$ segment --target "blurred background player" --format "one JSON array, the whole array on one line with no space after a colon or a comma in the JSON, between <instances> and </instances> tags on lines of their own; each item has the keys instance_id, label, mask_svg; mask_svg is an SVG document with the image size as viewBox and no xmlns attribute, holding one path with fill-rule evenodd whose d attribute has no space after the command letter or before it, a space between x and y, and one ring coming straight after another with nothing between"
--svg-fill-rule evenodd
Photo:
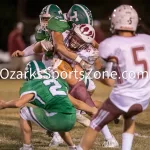
<instances>
[{"instance_id":1,"label":"blurred background player","mask_svg":"<svg viewBox=\"0 0 150 150\"><path fill-rule=\"evenodd\" d=\"M18 50L23 51L25 48L25 43L22 37L22 33L23 33L24 26L22 22L18 22L13 30L9 33L8 40L8 50L10 54L11 55L14 51Z\"/></svg>"}]
</instances>

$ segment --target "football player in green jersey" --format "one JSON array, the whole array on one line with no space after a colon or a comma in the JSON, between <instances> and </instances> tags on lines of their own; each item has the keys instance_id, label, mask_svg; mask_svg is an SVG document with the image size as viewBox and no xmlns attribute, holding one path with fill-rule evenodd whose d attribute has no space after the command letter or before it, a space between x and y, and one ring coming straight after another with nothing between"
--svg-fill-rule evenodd
<instances>
[{"instance_id":1,"label":"football player in green jersey","mask_svg":"<svg viewBox=\"0 0 150 150\"><path fill-rule=\"evenodd\" d=\"M35 34L35 38L37 42L39 42L43 40L50 41L52 40L51 37L47 31L48 31L47 29L48 21L51 17L55 17L57 16L59 18L63 18L62 10L57 5L53 4L48 4L50 5L45 6L42 10L39 16L40 20L40 26L37 30ZM34 45L31 45L24 50L24 51L17 50L11 55L14 56L28 56L35 53L33 52L34 48L34 47L36 43L32 44ZM44 49L43 51L45 52Z\"/></svg>"},{"instance_id":2,"label":"football player in green jersey","mask_svg":"<svg viewBox=\"0 0 150 150\"><path fill-rule=\"evenodd\" d=\"M91 107L87 105L81 101L74 98L68 93L69 87L67 83L63 79L59 78L55 79L50 76L46 71L46 69L43 63L39 61L32 61L27 64L26 69L26 79L28 80L23 85L20 90L20 97L19 99L6 102L1 100L0 103L0 109L9 108L20 108L21 106L20 113L20 124L22 132L23 140L23 147L19 150L32 150L31 139L32 130L31 122L33 122L45 129L49 131L58 131L62 137L68 145L70 150L74 150L75 147L72 141L68 132L72 129L76 121L76 117L75 110L74 106L79 109L86 111L90 114L94 115L97 111L97 108ZM25 106L29 102L37 107L33 107Z\"/></svg>"},{"instance_id":3,"label":"football player in green jersey","mask_svg":"<svg viewBox=\"0 0 150 150\"><path fill-rule=\"evenodd\" d=\"M63 14L62 15L62 11L57 5L53 4L52 4L45 6L42 10L39 16L40 20L40 28L38 29L36 34L35 35L36 41L38 41L36 42L41 41L45 39L50 40L49 37L50 39L50 37L47 31L48 31L47 29L48 21L51 17L55 17L57 16L58 18L62 18Z\"/></svg>"}]
</instances>

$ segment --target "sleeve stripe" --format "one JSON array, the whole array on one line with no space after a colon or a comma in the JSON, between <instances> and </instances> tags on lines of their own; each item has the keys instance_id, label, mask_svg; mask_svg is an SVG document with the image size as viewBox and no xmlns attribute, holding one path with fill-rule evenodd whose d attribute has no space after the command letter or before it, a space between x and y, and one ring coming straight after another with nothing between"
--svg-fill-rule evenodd
<instances>
[{"instance_id":1,"label":"sleeve stripe","mask_svg":"<svg viewBox=\"0 0 150 150\"><path fill-rule=\"evenodd\" d=\"M33 92L35 96L34 97L34 98L29 102L34 101L34 99L37 99L41 104L45 104L45 102L37 95L36 91L26 91L28 92L23 92L20 97L21 97L26 94L31 94L32 93L33 95Z\"/></svg>"}]
</instances>

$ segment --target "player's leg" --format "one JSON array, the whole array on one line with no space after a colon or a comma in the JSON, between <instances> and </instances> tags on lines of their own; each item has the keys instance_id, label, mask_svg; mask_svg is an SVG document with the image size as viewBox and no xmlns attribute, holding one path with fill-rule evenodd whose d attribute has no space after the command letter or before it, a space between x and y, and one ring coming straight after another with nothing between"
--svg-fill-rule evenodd
<instances>
[{"instance_id":1,"label":"player's leg","mask_svg":"<svg viewBox=\"0 0 150 150\"><path fill-rule=\"evenodd\" d=\"M91 148L94 142L98 132L107 124L119 116L120 114L125 113L118 108L108 99L108 100L104 102L103 106L99 109L98 113L94 116L91 122L90 127L88 127L88 128L80 143L79 148L79 149L88 150ZM111 145L110 146L111 148Z\"/></svg>"},{"instance_id":2,"label":"player's leg","mask_svg":"<svg viewBox=\"0 0 150 150\"><path fill-rule=\"evenodd\" d=\"M137 115L137 114L142 112L143 110L142 105L138 104L135 104L131 106L126 114L124 114L124 131L122 135L122 150L131 150L134 136L135 128L135 123L134 118L133 116Z\"/></svg>"},{"instance_id":3,"label":"player's leg","mask_svg":"<svg viewBox=\"0 0 150 150\"><path fill-rule=\"evenodd\" d=\"M80 142L80 144L77 148L77 150L89 150L92 146L97 136L98 132L98 131L93 129L90 127L88 127L85 131L85 132Z\"/></svg>"},{"instance_id":4,"label":"player's leg","mask_svg":"<svg viewBox=\"0 0 150 150\"><path fill-rule=\"evenodd\" d=\"M49 113L42 109L37 107L36 108L28 107L23 107L20 112L20 115L24 120L28 120L33 122L37 124L43 128L47 130L51 131L66 132L72 129L75 123L76 119L76 118L75 114L70 114L54 113Z\"/></svg>"},{"instance_id":5,"label":"player's leg","mask_svg":"<svg viewBox=\"0 0 150 150\"><path fill-rule=\"evenodd\" d=\"M53 132L52 138L50 142L49 147L56 146L58 146L64 143L64 141L61 137L58 132Z\"/></svg>"},{"instance_id":6,"label":"player's leg","mask_svg":"<svg viewBox=\"0 0 150 150\"><path fill-rule=\"evenodd\" d=\"M20 124L21 130L23 137L23 143L29 145L31 144L31 140L32 128L31 122L23 119L24 118L20 117Z\"/></svg>"},{"instance_id":7,"label":"player's leg","mask_svg":"<svg viewBox=\"0 0 150 150\"><path fill-rule=\"evenodd\" d=\"M53 121L53 125L57 126L56 127L55 130L56 131L70 131L73 127L75 123L76 119L75 113L74 115L68 115L68 116L63 114L59 114L55 117L56 118L51 121ZM59 146L59 144L63 143L62 141L64 140L67 144L68 145L70 150L74 150L72 149L75 148L75 147L72 140L70 135L69 132L65 133L67 132L63 133L65 132L60 132L61 134L61 136L60 136L58 132L54 132L54 135L50 143L50 146ZM55 125L54 121L55 122L57 122L57 125ZM64 135L63 139L60 137L63 136ZM71 124L69 125L69 123ZM68 125L66 125L67 123ZM71 123L70 122L71 122L73 123Z\"/></svg>"},{"instance_id":8,"label":"player's leg","mask_svg":"<svg viewBox=\"0 0 150 150\"><path fill-rule=\"evenodd\" d=\"M135 121L131 118L127 118L129 119L125 119L124 122L124 131L122 135L122 150L131 150L133 140L134 136L135 125Z\"/></svg>"},{"instance_id":9,"label":"player's leg","mask_svg":"<svg viewBox=\"0 0 150 150\"><path fill-rule=\"evenodd\" d=\"M80 110L76 110L76 118L77 122L86 127L90 125L90 119L83 115L82 115Z\"/></svg>"},{"instance_id":10,"label":"player's leg","mask_svg":"<svg viewBox=\"0 0 150 150\"><path fill-rule=\"evenodd\" d=\"M69 150L76 150L76 147L73 142L71 136L69 132L59 132L59 133L64 141L67 143Z\"/></svg>"},{"instance_id":11,"label":"player's leg","mask_svg":"<svg viewBox=\"0 0 150 150\"><path fill-rule=\"evenodd\" d=\"M71 95L76 98L81 100L87 104L92 107L95 107L95 105L91 98L91 97L87 91L85 85L83 81L78 82L75 86L74 86L70 92ZM114 137L110 132L107 125L101 130L101 131L104 136L105 140L103 144L103 145L105 148L108 147L118 147L118 145L119 145L117 141ZM87 126L90 126L88 125L89 121L86 119L80 119L79 115L78 117L77 115L77 120L78 122ZM83 122L84 120L84 124Z\"/></svg>"},{"instance_id":12,"label":"player's leg","mask_svg":"<svg viewBox=\"0 0 150 150\"><path fill-rule=\"evenodd\" d=\"M85 74L85 78L83 80L86 86L87 90L90 95L91 97L94 92L96 88L96 86L93 80L91 79L89 79Z\"/></svg>"},{"instance_id":13,"label":"player's leg","mask_svg":"<svg viewBox=\"0 0 150 150\"><path fill-rule=\"evenodd\" d=\"M19 149L22 150L32 150L31 137L32 133L32 129L31 120L30 122L28 117L27 117L29 113L27 109L25 108L24 110L24 108L20 110L20 125L23 141L23 147Z\"/></svg>"}]
</instances>

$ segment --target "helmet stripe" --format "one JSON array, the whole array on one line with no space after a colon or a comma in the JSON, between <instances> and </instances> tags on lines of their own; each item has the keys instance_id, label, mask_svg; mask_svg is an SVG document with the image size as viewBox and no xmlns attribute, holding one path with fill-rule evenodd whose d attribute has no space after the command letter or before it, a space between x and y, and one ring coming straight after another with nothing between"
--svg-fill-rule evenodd
<instances>
[{"instance_id":1,"label":"helmet stripe","mask_svg":"<svg viewBox=\"0 0 150 150\"><path fill-rule=\"evenodd\" d=\"M46 13L49 14L49 11L52 4L48 5Z\"/></svg>"},{"instance_id":2,"label":"helmet stripe","mask_svg":"<svg viewBox=\"0 0 150 150\"><path fill-rule=\"evenodd\" d=\"M89 16L87 12L84 8L85 7L80 6L82 5L77 4L76 5L82 9L85 13L87 16L88 20L88 24L90 24L90 20Z\"/></svg>"}]
</instances>

